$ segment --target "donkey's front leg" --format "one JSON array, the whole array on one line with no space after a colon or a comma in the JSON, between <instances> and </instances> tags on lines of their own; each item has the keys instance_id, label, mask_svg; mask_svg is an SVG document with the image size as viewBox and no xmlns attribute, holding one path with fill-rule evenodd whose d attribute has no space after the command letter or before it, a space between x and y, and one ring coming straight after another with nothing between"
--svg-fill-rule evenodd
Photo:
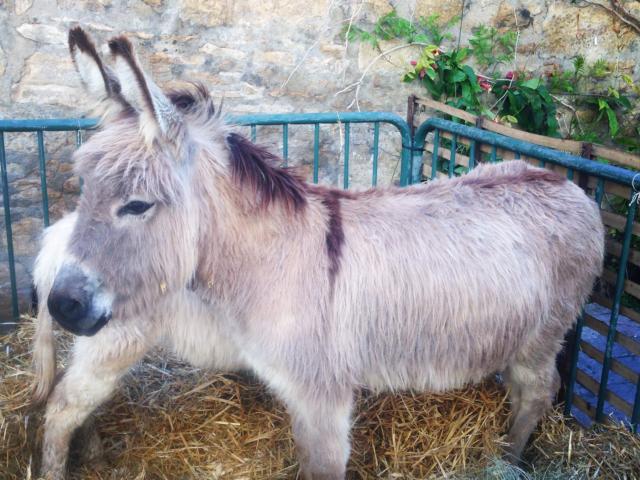
<instances>
[{"instance_id":1,"label":"donkey's front leg","mask_svg":"<svg viewBox=\"0 0 640 480\"><path fill-rule=\"evenodd\" d=\"M340 480L344 479L350 452L350 444L349 435L351 424L351 415L353 403L353 391L339 393L333 392L322 393L315 395L306 395L292 401L287 402L292 420L293 432L299 459L301 477L306 480Z\"/></svg>"},{"instance_id":2,"label":"donkey's front leg","mask_svg":"<svg viewBox=\"0 0 640 480\"><path fill-rule=\"evenodd\" d=\"M83 424L93 410L106 400L115 389L118 379L137 361L143 356L151 344L148 337L144 338L134 325L130 331L112 325L108 325L93 337L79 337L74 345L71 363L50 396L46 406L41 473L46 480L60 480L65 478L67 457L71 438L75 430Z\"/></svg>"}]
</instances>

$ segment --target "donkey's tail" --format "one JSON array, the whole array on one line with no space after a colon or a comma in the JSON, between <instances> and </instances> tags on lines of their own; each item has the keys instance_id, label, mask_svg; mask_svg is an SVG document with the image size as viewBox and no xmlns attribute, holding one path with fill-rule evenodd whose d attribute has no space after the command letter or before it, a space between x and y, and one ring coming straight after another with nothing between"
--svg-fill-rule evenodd
<instances>
[{"instance_id":1,"label":"donkey's tail","mask_svg":"<svg viewBox=\"0 0 640 480\"><path fill-rule=\"evenodd\" d=\"M53 330L53 320L46 305L39 305L35 333L33 341L32 363L34 375L32 394L32 405L38 405L43 404L47 399L53 387L56 374L56 347L55 338Z\"/></svg>"},{"instance_id":2,"label":"donkey's tail","mask_svg":"<svg viewBox=\"0 0 640 480\"><path fill-rule=\"evenodd\" d=\"M38 307L38 313L33 344L32 360L34 375L32 401L35 406L46 401L55 383L56 371L56 348L53 327L53 320L47 308L46 300L53 285L57 273L68 257L67 246L76 222L77 216L75 212L66 215L61 219L46 229L43 235L41 248L34 265L33 278L37 293L40 300Z\"/></svg>"}]
</instances>

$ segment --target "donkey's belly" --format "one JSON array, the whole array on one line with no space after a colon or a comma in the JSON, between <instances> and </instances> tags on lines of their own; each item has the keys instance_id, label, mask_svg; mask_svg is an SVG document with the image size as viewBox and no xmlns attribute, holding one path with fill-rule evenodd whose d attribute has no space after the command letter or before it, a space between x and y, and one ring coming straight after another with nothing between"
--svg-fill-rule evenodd
<instances>
[{"instance_id":1,"label":"donkey's belly","mask_svg":"<svg viewBox=\"0 0 640 480\"><path fill-rule=\"evenodd\" d=\"M391 326L387 323L386 335L366 335L370 339L374 339L365 350L362 374L363 383L369 388L376 390L393 389L412 389L426 391L442 391L478 382L492 373L501 371L513 360L515 355L524 349L531 339L539 335L539 327L544 319L531 316L530 309L513 310L508 312L486 309L487 305L477 304L485 309L485 314L461 316L433 322L432 318L410 321L399 321Z\"/></svg>"}]
</instances>

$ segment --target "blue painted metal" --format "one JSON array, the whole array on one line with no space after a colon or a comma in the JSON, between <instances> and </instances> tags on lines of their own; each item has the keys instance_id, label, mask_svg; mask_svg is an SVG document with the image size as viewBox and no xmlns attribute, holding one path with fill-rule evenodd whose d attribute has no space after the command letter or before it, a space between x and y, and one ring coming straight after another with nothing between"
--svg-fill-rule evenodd
<instances>
[{"instance_id":1,"label":"blue painted metal","mask_svg":"<svg viewBox=\"0 0 640 480\"><path fill-rule=\"evenodd\" d=\"M440 133L439 129L435 131L433 143L432 162L431 180L435 179L437 175L437 171L439 160ZM417 180L413 178L414 182ZM414 146L415 148L415 143Z\"/></svg>"},{"instance_id":2,"label":"blue painted metal","mask_svg":"<svg viewBox=\"0 0 640 480\"><path fill-rule=\"evenodd\" d=\"M0 119L0 132L26 132L49 131L71 131L91 129L97 127L97 120L92 118L82 118L72 119L64 118L62 119L19 119L15 120L5 119Z\"/></svg>"},{"instance_id":3,"label":"blue painted metal","mask_svg":"<svg viewBox=\"0 0 640 480\"><path fill-rule=\"evenodd\" d=\"M627 264L630 251L632 233L636 210L637 202L632 200L628 209L618 269L612 306L601 374L596 410L596 421L601 422L604 418L604 407L611 364L611 360L617 325L620 309L620 305L626 279Z\"/></svg>"},{"instance_id":4,"label":"blue painted metal","mask_svg":"<svg viewBox=\"0 0 640 480\"><path fill-rule=\"evenodd\" d=\"M9 185L7 171L7 166L4 139L4 133L0 130L0 173L2 184L3 207L4 213L6 241L7 241L7 253L9 265L10 282L12 306L12 318L15 322L19 316L17 288L12 229L12 223L10 210L10 204Z\"/></svg>"},{"instance_id":5,"label":"blue painted metal","mask_svg":"<svg viewBox=\"0 0 640 480\"><path fill-rule=\"evenodd\" d=\"M455 133L451 141L450 152L450 157L448 165L448 177L451 178L454 176L455 170L455 163L457 147L457 141L458 137Z\"/></svg>"},{"instance_id":6,"label":"blue painted metal","mask_svg":"<svg viewBox=\"0 0 640 480\"><path fill-rule=\"evenodd\" d=\"M284 124L283 125L282 139L282 143L284 166L288 165L288 147L289 133L288 124L286 123Z\"/></svg>"},{"instance_id":7,"label":"blue painted metal","mask_svg":"<svg viewBox=\"0 0 640 480\"><path fill-rule=\"evenodd\" d=\"M266 125L327 124L384 123L395 127L400 134L402 142L400 176L400 185L404 186L411 183L412 166L412 142L411 131L406 121L396 114L387 112L328 112L324 113L265 114L230 116L226 118L229 123L241 125Z\"/></svg>"},{"instance_id":8,"label":"blue painted metal","mask_svg":"<svg viewBox=\"0 0 640 480\"><path fill-rule=\"evenodd\" d=\"M518 140L498 134L456 123L439 118L430 118L417 129L414 140L414 148L424 148L426 134L435 130L441 130L483 143L509 150L518 151L523 155L584 172L584 173L627 186L631 187L631 182L636 172L631 171L617 166L591 161L582 157Z\"/></svg>"},{"instance_id":9,"label":"blue painted metal","mask_svg":"<svg viewBox=\"0 0 640 480\"><path fill-rule=\"evenodd\" d=\"M480 146L484 144L491 146L489 161L498 161L497 149L514 151L516 158L524 156L538 160L542 166L550 163L567 168L570 179L576 171L598 178L595 192L596 202L600 203L603 197L605 180L630 187L636 173L619 167L591 161L587 159L454 122L432 117L419 127L412 138L410 129L406 122L396 114L384 112L333 112L329 113L246 115L226 118L228 122L251 127L251 140L256 140L256 130L258 125L282 126L283 155L285 162L288 157L289 137L289 125L313 124L313 181L318 182L320 124L344 124L344 188L349 187L350 123L374 123L372 186L377 184L377 176L380 124L392 125L399 133L402 141L400 176L400 184L405 185L422 181L422 163L427 133L433 132L432 170L428 176L435 178L438 168L441 133L446 132L453 136L448 167L450 175L454 173L458 137L470 140L470 154L469 167L473 168L481 155ZM82 142L82 132L96 127L97 123L95 119L48 119L44 120L0 120L0 161L4 208L5 230L7 239L13 315L16 319L19 315L11 221L10 200L4 140L4 132L37 132L38 154L43 192L43 208L45 212L45 223L48 223L46 184L46 162L43 131L76 131L76 143L79 147ZM608 376L611 365L611 354L624 284L624 278L630 247L631 230L636 208L635 203L629 210L625 231L612 311L598 399L597 419L602 421ZM640 381L639 383L632 414L633 429L637 429L640 415ZM572 356L577 362L582 321L578 321L577 338ZM567 410L571 408L576 371L572 370Z\"/></svg>"},{"instance_id":10,"label":"blue painted metal","mask_svg":"<svg viewBox=\"0 0 640 480\"><path fill-rule=\"evenodd\" d=\"M473 169L475 166L475 162L477 151L477 143L475 140L471 140L470 143L469 164L469 170Z\"/></svg>"},{"instance_id":11,"label":"blue painted metal","mask_svg":"<svg viewBox=\"0 0 640 480\"><path fill-rule=\"evenodd\" d=\"M584 324L584 312L582 312L577 321L575 329L574 338L575 339L572 344L572 350L570 353L571 357L571 366L565 394L565 398L564 415L570 416L573 403L574 394L576 379L578 368L578 364L577 360L580 352L580 340L582 337L582 332Z\"/></svg>"},{"instance_id":12,"label":"blue painted metal","mask_svg":"<svg viewBox=\"0 0 640 480\"><path fill-rule=\"evenodd\" d=\"M379 152L379 130L380 126L379 122L375 122L374 125L373 150L372 157L373 155L372 164L372 185L373 187L377 186L378 160Z\"/></svg>"},{"instance_id":13,"label":"blue painted metal","mask_svg":"<svg viewBox=\"0 0 640 480\"><path fill-rule=\"evenodd\" d=\"M49 210L47 186L46 171L46 157L44 145L44 135L42 130L36 132L37 136L38 152L39 164L40 180L41 194L42 198L43 218L44 226L49 227Z\"/></svg>"},{"instance_id":14,"label":"blue painted metal","mask_svg":"<svg viewBox=\"0 0 640 480\"><path fill-rule=\"evenodd\" d=\"M319 145L320 125L316 123L314 126L314 141L313 172L313 183L317 184L319 179Z\"/></svg>"},{"instance_id":15,"label":"blue painted metal","mask_svg":"<svg viewBox=\"0 0 640 480\"><path fill-rule=\"evenodd\" d=\"M349 169L350 147L350 123L344 123L344 145L343 180L343 187L345 190L349 188Z\"/></svg>"},{"instance_id":16,"label":"blue painted metal","mask_svg":"<svg viewBox=\"0 0 640 480\"><path fill-rule=\"evenodd\" d=\"M632 429L634 433L638 433L638 430L640 426L640 376L636 385L636 390L631 420Z\"/></svg>"}]
</instances>

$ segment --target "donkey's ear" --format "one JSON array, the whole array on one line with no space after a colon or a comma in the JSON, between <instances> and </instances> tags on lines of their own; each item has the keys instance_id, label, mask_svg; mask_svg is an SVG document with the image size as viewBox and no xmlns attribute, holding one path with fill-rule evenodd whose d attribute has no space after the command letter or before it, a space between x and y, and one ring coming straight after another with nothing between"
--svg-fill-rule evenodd
<instances>
[{"instance_id":1,"label":"donkey's ear","mask_svg":"<svg viewBox=\"0 0 640 480\"><path fill-rule=\"evenodd\" d=\"M103 63L92 41L85 31L79 27L75 27L69 31L68 42L71 55L75 67L81 78L82 82L89 93L100 100L111 98L116 99L120 91L120 86L114 74Z\"/></svg>"},{"instance_id":2,"label":"donkey's ear","mask_svg":"<svg viewBox=\"0 0 640 480\"><path fill-rule=\"evenodd\" d=\"M180 121L180 115L171 102L158 86L144 73L137 59L130 41L125 36L120 36L109 41L109 47L115 61L115 70L122 88L122 95L127 102L141 113L141 126L148 138L156 134L167 135L171 127Z\"/></svg>"}]
</instances>

